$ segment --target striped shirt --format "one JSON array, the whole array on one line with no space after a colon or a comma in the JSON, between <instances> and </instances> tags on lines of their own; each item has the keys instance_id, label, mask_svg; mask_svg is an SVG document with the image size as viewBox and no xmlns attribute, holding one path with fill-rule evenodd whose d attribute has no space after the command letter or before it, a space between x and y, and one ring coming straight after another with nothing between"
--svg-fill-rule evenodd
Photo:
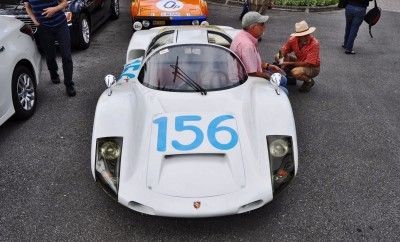
<instances>
[{"instance_id":1,"label":"striped shirt","mask_svg":"<svg viewBox=\"0 0 400 242\"><path fill-rule=\"evenodd\" d=\"M58 0L22 0L25 2L29 2L33 13L34 14L37 21L42 25L48 27L54 27L58 26L63 23L66 19L65 13L63 11L59 11L50 17L46 17L42 14L46 8L51 7L55 7L59 5L59 4Z\"/></svg>"},{"instance_id":2,"label":"striped shirt","mask_svg":"<svg viewBox=\"0 0 400 242\"><path fill-rule=\"evenodd\" d=\"M290 37L290 38L287 43L282 48L286 50L284 51L289 54L289 53L294 52L298 60L298 61L305 62L313 66L318 67L320 66L320 58L319 54L320 50L320 45L317 39L316 39L312 36L310 36L310 42L306 45L300 50L299 48L298 41L297 37Z\"/></svg>"}]
</instances>

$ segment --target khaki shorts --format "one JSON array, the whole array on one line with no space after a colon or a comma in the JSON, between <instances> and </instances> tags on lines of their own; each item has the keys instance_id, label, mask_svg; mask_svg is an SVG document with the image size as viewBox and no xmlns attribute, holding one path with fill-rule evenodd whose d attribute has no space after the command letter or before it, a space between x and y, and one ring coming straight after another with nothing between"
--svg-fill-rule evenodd
<instances>
[{"instance_id":1,"label":"khaki shorts","mask_svg":"<svg viewBox=\"0 0 400 242\"><path fill-rule=\"evenodd\" d=\"M317 76L320 72L320 67L302 67L305 74L307 76L310 78L313 78ZM295 56L289 55L288 55L286 60L284 61L295 62L297 61L297 59ZM287 72L291 70L295 67L290 67L284 72L289 73Z\"/></svg>"}]
</instances>

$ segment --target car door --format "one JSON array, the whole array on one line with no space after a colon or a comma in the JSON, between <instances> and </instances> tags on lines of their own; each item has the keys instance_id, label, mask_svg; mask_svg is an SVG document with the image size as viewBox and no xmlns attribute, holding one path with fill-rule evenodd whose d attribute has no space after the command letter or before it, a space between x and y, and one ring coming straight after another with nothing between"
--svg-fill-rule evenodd
<instances>
[{"instance_id":1,"label":"car door","mask_svg":"<svg viewBox=\"0 0 400 242\"><path fill-rule=\"evenodd\" d=\"M9 80L6 80L5 76L9 76L7 75L3 75L11 70L7 69L10 67L6 65L6 62L4 62L0 64L0 73L2 73L2 76L0 76L0 120L1 122L1 117L6 113L10 106L9 100L10 94L11 89L7 87L11 86L5 82L9 82ZM3 44L0 40L0 59L6 58L1 54L5 51L4 42Z\"/></svg>"},{"instance_id":2,"label":"car door","mask_svg":"<svg viewBox=\"0 0 400 242\"><path fill-rule=\"evenodd\" d=\"M106 20L104 18L110 9L110 0L87 0L88 4L88 9L90 13L91 17L91 22L92 30L93 30L98 27L98 25L104 21Z\"/></svg>"}]
</instances>

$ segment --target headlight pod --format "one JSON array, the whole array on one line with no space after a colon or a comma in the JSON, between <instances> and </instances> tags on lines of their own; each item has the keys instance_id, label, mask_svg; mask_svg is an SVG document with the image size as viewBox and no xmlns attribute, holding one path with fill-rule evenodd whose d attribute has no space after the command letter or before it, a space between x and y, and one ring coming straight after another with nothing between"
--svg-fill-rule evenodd
<instances>
[{"instance_id":1,"label":"headlight pod","mask_svg":"<svg viewBox=\"0 0 400 242\"><path fill-rule=\"evenodd\" d=\"M113 199L117 200L119 184L120 167L122 147L123 141L122 137L108 137L97 139L96 148L96 155L95 170L96 180L100 183L102 187Z\"/></svg>"},{"instance_id":2,"label":"headlight pod","mask_svg":"<svg viewBox=\"0 0 400 242\"><path fill-rule=\"evenodd\" d=\"M142 23L144 28L146 28L150 26L150 21L148 20L143 20Z\"/></svg>"},{"instance_id":3,"label":"headlight pod","mask_svg":"<svg viewBox=\"0 0 400 242\"><path fill-rule=\"evenodd\" d=\"M270 167L272 180L273 194L275 196L280 192L290 183L293 178L295 173L295 169L293 151L293 144L291 136L286 136L274 135L272 136L267 136L267 142L268 146Z\"/></svg>"}]
</instances>

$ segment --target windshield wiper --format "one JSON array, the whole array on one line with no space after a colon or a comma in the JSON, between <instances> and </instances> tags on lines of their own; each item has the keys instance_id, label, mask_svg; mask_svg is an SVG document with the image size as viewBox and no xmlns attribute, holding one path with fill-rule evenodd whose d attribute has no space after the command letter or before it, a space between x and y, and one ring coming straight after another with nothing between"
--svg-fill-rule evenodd
<instances>
[{"instance_id":1,"label":"windshield wiper","mask_svg":"<svg viewBox=\"0 0 400 242\"><path fill-rule=\"evenodd\" d=\"M17 10L19 6L24 2L22 1L23 0L19 1L14 10Z\"/></svg>"},{"instance_id":2,"label":"windshield wiper","mask_svg":"<svg viewBox=\"0 0 400 242\"><path fill-rule=\"evenodd\" d=\"M207 95L207 91L203 88L197 83L193 80L177 65L169 65L175 70L172 72L174 75L174 81L173 79L174 83L177 76L179 78L183 81L188 85L198 92L200 92L202 96L203 95ZM177 59L178 61L178 58Z\"/></svg>"}]
</instances>

